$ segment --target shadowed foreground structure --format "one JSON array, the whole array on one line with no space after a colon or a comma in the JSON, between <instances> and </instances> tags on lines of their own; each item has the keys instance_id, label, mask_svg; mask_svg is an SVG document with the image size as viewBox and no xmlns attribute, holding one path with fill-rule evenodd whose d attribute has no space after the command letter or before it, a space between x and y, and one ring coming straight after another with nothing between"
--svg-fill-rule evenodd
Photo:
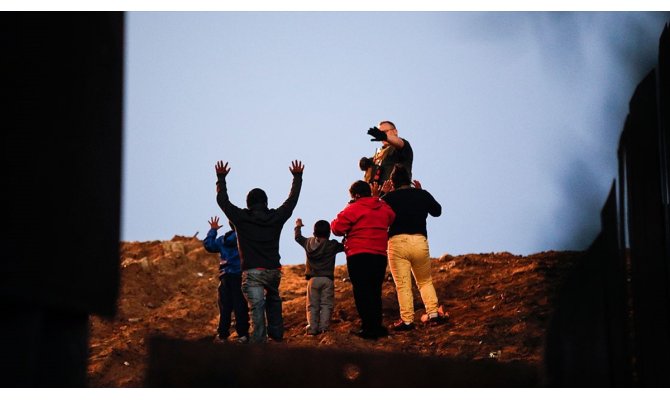
<instances>
[{"instance_id":1,"label":"shadowed foreground structure","mask_svg":"<svg viewBox=\"0 0 670 400\"><path fill-rule=\"evenodd\" d=\"M538 370L523 362L499 363L495 360L469 361L394 353L366 353L332 349L290 348L271 344L251 346L233 344L219 345L208 342L187 342L164 338L154 338L150 344L150 359L146 387L272 387L289 388L312 387L488 387L535 387L539 384Z\"/></svg>"},{"instance_id":2,"label":"shadowed foreground structure","mask_svg":"<svg viewBox=\"0 0 670 400\"><path fill-rule=\"evenodd\" d=\"M3 114L2 147L2 164L4 200L2 254L0 286L0 312L2 319L0 361L0 386L19 387L77 387L87 385L88 318L91 314L109 316L115 315L119 281L119 228L120 212L124 29L124 13L82 13L0 12L0 47L2 51L2 94L10 111Z\"/></svg>"}]
</instances>

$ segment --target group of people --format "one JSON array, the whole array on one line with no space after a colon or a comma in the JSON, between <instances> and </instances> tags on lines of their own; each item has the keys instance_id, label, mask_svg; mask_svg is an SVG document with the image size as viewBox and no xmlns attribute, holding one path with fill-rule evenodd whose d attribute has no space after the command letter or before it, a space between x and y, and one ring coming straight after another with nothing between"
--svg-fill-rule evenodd
<instances>
[{"instance_id":1,"label":"group of people","mask_svg":"<svg viewBox=\"0 0 670 400\"><path fill-rule=\"evenodd\" d=\"M358 164L366 179L354 182L349 189L351 200L331 222L320 220L314 224L313 235L307 238L302 235L303 219L297 218L294 231L296 242L304 248L306 255L305 276L308 281L306 294L307 334L318 335L328 330L334 305L334 271L336 254L344 250L356 307L362 325L352 333L365 339L376 339L389 334L382 320L382 287L388 266L395 282L401 318L389 327L393 332L415 329L412 275L417 285L427 313L420 320L431 325L443 323L447 318L439 303L430 272L431 265L427 238L426 219L429 214L435 217L441 215L441 206L430 193L421 188L420 182L411 179L413 153L410 143L399 136L395 125L389 121L383 121L366 132L373 140L382 142L382 146L371 158L363 157ZM278 209L269 209L266 193L260 188L251 189L246 198L247 207L243 209L231 203L227 192L226 177L230 171L227 163L218 161L215 166L217 177L217 202L229 221L231 230L217 237L217 231L220 227L218 216L210 219L210 229L203 243L207 251L220 253L220 283L218 291L220 318L216 339L222 341L228 339L231 323L231 314L235 313L237 342L263 343L269 340L282 342L284 333L281 298L279 294L281 271L279 244L281 230L296 206L301 188L304 165L296 159L289 168L293 178L289 196ZM342 243L330 238L331 233L343 237Z\"/></svg>"}]
</instances>

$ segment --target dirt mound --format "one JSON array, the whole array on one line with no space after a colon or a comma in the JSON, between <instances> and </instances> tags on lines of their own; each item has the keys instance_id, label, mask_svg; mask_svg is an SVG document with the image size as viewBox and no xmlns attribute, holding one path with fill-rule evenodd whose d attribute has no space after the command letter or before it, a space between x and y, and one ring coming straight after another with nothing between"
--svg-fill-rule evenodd
<instances>
[{"instance_id":1,"label":"dirt mound","mask_svg":"<svg viewBox=\"0 0 670 400\"><path fill-rule=\"evenodd\" d=\"M315 337L305 335L305 292L304 265L287 265L283 267L283 276L280 288L286 332L282 346L340 349L439 356L462 360L496 359L501 362L520 361L540 367L543 357L544 337L558 286L569 269L577 263L582 253L549 251L524 257L506 253L471 254L458 256L445 255L432 261L434 283L441 304L451 317L446 325L427 327L418 322L423 310L418 290L414 288L417 329L374 341L367 341L349 334L359 324L345 265L336 266L335 308L330 332ZM121 242L121 282L117 315L112 320L91 317L89 381L91 387L142 387L146 374L148 338L158 335L183 340L201 340L214 337L218 321L218 311L216 298L218 255L206 252L198 238L175 236L171 241ZM389 324L400 318L394 285L390 275L383 286L384 323Z\"/></svg>"}]
</instances>

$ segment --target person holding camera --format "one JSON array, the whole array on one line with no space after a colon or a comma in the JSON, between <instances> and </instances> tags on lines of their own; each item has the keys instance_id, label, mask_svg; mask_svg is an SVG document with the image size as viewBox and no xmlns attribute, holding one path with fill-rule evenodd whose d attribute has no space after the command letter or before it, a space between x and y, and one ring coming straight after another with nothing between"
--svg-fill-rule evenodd
<instances>
[{"instance_id":1,"label":"person holding camera","mask_svg":"<svg viewBox=\"0 0 670 400\"><path fill-rule=\"evenodd\" d=\"M383 121L378 124L378 127L373 127L368 130L367 134L373 137L370 141L381 141L383 146L375 152L373 157L364 157L359 160L359 168L365 172L364 180L371 184L376 183L381 186L388 179L395 164L402 164L411 176L413 157L413 151L409 142L405 139L399 137L398 132L394 123L390 121Z\"/></svg>"}]
</instances>

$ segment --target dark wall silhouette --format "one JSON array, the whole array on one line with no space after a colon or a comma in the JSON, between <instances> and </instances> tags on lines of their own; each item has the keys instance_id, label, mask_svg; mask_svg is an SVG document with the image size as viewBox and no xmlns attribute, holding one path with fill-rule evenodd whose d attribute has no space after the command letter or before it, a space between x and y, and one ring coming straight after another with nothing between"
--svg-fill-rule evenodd
<instances>
[{"instance_id":1,"label":"dark wall silhouette","mask_svg":"<svg viewBox=\"0 0 670 400\"><path fill-rule=\"evenodd\" d=\"M199 387L304 388L314 387L329 388L366 388L383 387L387 388L408 387L440 388L469 387L534 387L539 384L538 368L519 361L501 363L496 360L460 360L409 354L287 347L281 344L241 345L235 343L215 344L210 341L185 341L154 336L149 343L150 354L145 387Z\"/></svg>"},{"instance_id":2,"label":"dark wall silhouette","mask_svg":"<svg viewBox=\"0 0 670 400\"><path fill-rule=\"evenodd\" d=\"M659 40L658 64L638 85L631 99L619 146L619 177L613 186L601 214L602 231L590 247L584 260L565 283L548 333L546 359L547 383L551 386L591 386L600 387L623 386L666 387L670 385L670 260L670 156L669 145L670 91L668 87L670 79L670 29L667 24Z\"/></svg>"},{"instance_id":3,"label":"dark wall silhouette","mask_svg":"<svg viewBox=\"0 0 670 400\"><path fill-rule=\"evenodd\" d=\"M2 55L2 93L9 110L2 129L2 159L4 210L0 294L3 327L0 331L2 342L0 381L2 386L20 387L47 386L84 386L86 377L88 315L93 313L108 316L115 314L119 280L119 235L121 170L124 13L4 12L0 14L0 39Z\"/></svg>"}]
</instances>

